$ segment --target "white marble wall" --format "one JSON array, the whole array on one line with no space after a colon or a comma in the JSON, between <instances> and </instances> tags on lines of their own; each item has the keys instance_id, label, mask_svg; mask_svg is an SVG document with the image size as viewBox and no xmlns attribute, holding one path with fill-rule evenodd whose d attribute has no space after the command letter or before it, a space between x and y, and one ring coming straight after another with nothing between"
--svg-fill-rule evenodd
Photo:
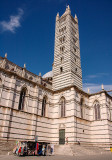
<instances>
[{"instance_id":1,"label":"white marble wall","mask_svg":"<svg viewBox=\"0 0 112 160\"><path fill-rule=\"evenodd\" d=\"M88 143L100 145L103 144L107 144L112 142L112 119L111 115L112 105L112 98L103 91L97 94L89 95L79 90L74 87L67 89L63 91L55 92L49 91L36 85L36 86L29 82L18 78L15 76L1 71L1 76L2 82L0 86L1 87L0 91L0 137L4 139L9 138L9 139L34 140L35 135L38 135L38 141L48 141L52 143L59 143L59 129L65 129L65 137L68 137L69 143L76 143L80 139L81 143ZM19 111L18 108L19 98L21 89L23 86L27 87L28 92L27 93L26 103L23 111ZM94 117L94 105L95 101L98 101L100 105L101 119L96 121ZM65 117L60 117L60 101L61 97L64 97L66 101L66 109L65 113L66 113ZM46 116L44 117L41 116L42 104L42 100L45 95L47 97L47 101ZM81 106L80 101L82 96L84 100L82 106ZM82 116L81 113L81 107L82 107Z\"/></svg>"}]
</instances>

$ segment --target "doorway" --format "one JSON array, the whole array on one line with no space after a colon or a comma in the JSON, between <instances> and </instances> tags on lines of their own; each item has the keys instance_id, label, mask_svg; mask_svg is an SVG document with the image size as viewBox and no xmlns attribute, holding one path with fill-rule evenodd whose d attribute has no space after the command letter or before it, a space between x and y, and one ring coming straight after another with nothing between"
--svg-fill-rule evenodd
<instances>
[{"instance_id":1,"label":"doorway","mask_svg":"<svg viewBox=\"0 0 112 160\"><path fill-rule=\"evenodd\" d=\"M65 144L65 129L60 129L59 132L59 144Z\"/></svg>"}]
</instances>

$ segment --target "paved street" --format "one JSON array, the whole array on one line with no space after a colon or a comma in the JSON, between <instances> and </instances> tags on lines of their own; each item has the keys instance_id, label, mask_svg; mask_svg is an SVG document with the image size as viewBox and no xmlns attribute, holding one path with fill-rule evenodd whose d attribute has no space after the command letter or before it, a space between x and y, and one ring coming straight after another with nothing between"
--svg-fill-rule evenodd
<instances>
[{"instance_id":1,"label":"paved street","mask_svg":"<svg viewBox=\"0 0 112 160\"><path fill-rule=\"evenodd\" d=\"M96 155L92 156L94 155L84 156L77 157L73 156L55 156L57 155L53 156L47 156L43 157L42 155L42 157L32 156L20 157L11 155L7 156L9 155L2 155L4 156L0 155L0 160L112 160L112 153L107 153L109 154L104 154Z\"/></svg>"}]
</instances>

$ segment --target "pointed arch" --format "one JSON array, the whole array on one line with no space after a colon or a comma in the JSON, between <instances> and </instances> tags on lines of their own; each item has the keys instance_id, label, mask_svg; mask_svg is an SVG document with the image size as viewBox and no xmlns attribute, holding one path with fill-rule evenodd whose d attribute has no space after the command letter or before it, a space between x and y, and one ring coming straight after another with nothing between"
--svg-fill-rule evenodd
<instances>
[{"instance_id":1,"label":"pointed arch","mask_svg":"<svg viewBox=\"0 0 112 160\"><path fill-rule=\"evenodd\" d=\"M25 88L26 88L27 93L28 91L28 86L24 83L21 88L21 90Z\"/></svg>"},{"instance_id":2,"label":"pointed arch","mask_svg":"<svg viewBox=\"0 0 112 160\"><path fill-rule=\"evenodd\" d=\"M83 107L84 103L84 98L85 97L81 96L80 101L80 112L81 118L84 118L84 105Z\"/></svg>"},{"instance_id":3,"label":"pointed arch","mask_svg":"<svg viewBox=\"0 0 112 160\"><path fill-rule=\"evenodd\" d=\"M66 108L65 110L66 105L64 104L66 104L65 97L61 97L60 100L60 115L61 117L65 117L65 112Z\"/></svg>"},{"instance_id":4,"label":"pointed arch","mask_svg":"<svg viewBox=\"0 0 112 160\"><path fill-rule=\"evenodd\" d=\"M20 94L19 103L18 109L21 110L23 110L25 105L25 99L27 92L27 88L26 87L22 87Z\"/></svg>"}]
</instances>

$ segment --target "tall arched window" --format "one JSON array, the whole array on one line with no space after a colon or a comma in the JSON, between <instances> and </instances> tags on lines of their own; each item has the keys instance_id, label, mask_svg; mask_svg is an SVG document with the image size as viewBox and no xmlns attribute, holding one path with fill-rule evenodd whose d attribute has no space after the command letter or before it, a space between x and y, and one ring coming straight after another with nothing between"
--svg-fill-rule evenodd
<instances>
[{"instance_id":1,"label":"tall arched window","mask_svg":"<svg viewBox=\"0 0 112 160\"><path fill-rule=\"evenodd\" d=\"M27 89L25 88L24 87L21 91L20 96L18 109L21 110L25 109L24 108L25 102L25 98Z\"/></svg>"},{"instance_id":2,"label":"tall arched window","mask_svg":"<svg viewBox=\"0 0 112 160\"><path fill-rule=\"evenodd\" d=\"M45 117L46 109L46 101L47 103L46 97L44 97L42 103L42 110L41 115Z\"/></svg>"},{"instance_id":3,"label":"tall arched window","mask_svg":"<svg viewBox=\"0 0 112 160\"><path fill-rule=\"evenodd\" d=\"M84 110L83 106L84 102L84 98L82 97L81 96L80 103L80 109L81 113L81 117L82 119L84 115L82 114L84 114L83 111Z\"/></svg>"},{"instance_id":4,"label":"tall arched window","mask_svg":"<svg viewBox=\"0 0 112 160\"><path fill-rule=\"evenodd\" d=\"M61 117L65 117L65 98L63 98L65 97L61 98L60 103L61 101Z\"/></svg>"},{"instance_id":5,"label":"tall arched window","mask_svg":"<svg viewBox=\"0 0 112 160\"><path fill-rule=\"evenodd\" d=\"M99 103L96 103L94 106L94 111L95 115L93 116L95 116L95 120L100 120L101 116L100 115L100 107Z\"/></svg>"}]
</instances>

